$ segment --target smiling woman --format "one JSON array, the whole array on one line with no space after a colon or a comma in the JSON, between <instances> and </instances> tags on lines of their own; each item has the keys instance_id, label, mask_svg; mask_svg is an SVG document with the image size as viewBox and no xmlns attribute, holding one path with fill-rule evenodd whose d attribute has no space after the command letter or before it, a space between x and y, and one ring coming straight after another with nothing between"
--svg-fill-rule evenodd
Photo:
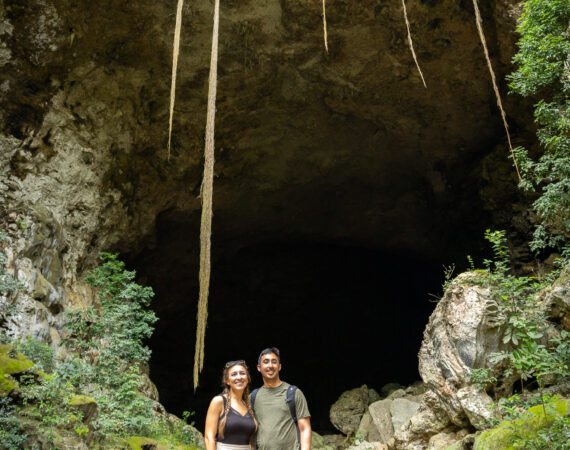
<instances>
[{"instance_id":1,"label":"smiling woman","mask_svg":"<svg viewBox=\"0 0 570 450\"><path fill-rule=\"evenodd\" d=\"M207 413L205 431L206 450L221 450L230 449L235 450L239 449L248 450L253 447L253 438L257 425L251 406L249 397L251 378L245 360L235 360L225 364L222 377L223 393L214 397L211 402Z\"/></svg>"}]
</instances>

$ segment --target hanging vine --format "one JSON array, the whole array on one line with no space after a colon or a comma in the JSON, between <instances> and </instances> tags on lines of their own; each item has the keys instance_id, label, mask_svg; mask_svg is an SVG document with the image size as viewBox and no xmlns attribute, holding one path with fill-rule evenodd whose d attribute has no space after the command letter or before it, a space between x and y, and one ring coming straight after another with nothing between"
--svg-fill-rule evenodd
<instances>
[{"instance_id":1,"label":"hanging vine","mask_svg":"<svg viewBox=\"0 0 570 450\"><path fill-rule=\"evenodd\" d=\"M406 10L405 0L402 0L402 3L405 21L407 29L407 33L409 46L415 63L418 70L424 86L426 89L427 87L423 74L419 65L413 45L411 34L410 25L407 14L407 8Z\"/></svg>"},{"instance_id":2,"label":"hanging vine","mask_svg":"<svg viewBox=\"0 0 570 450\"><path fill-rule=\"evenodd\" d=\"M199 375L203 368L205 351L205 335L208 312L207 307L209 290L211 263L211 237L214 159L214 134L217 76L219 13L219 0L215 0L212 39L212 44L210 66L207 117L205 136L204 171L201 189L202 207L201 222L200 247L199 295L197 319L196 340L193 378L195 391L198 385Z\"/></svg>"},{"instance_id":3,"label":"hanging vine","mask_svg":"<svg viewBox=\"0 0 570 450\"><path fill-rule=\"evenodd\" d=\"M326 11L326 0L322 0L322 7L323 27L323 35L325 51L328 53L328 41L327 32Z\"/></svg>"},{"instance_id":4,"label":"hanging vine","mask_svg":"<svg viewBox=\"0 0 570 450\"><path fill-rule=\"evenodd\" d=\"M175 93L177 69L179 52L182 18L183 0L178 0L173 47L173 56L170 99L169 120L168 142L167 147L167 158L170 159L171 145L171 139L173 123L173 117L175 98Z\"/></svg>"},{"instance_id":5,"label":"hanging vine","mask_svg":"<svg viewBox=\"0 0 570 450\"><path fill-rule=\"evenodd\" d=\"M494 71L490 59L482 26L482 20L477 0L473 0L477 27L487 64L491 77L493 87L496 98L497 104L500 110L504 127L506 133L508 144L519 182L520 184L522 180L512 145L512 144L505 113L498 88Z\"/></svg>"}]
</instances>

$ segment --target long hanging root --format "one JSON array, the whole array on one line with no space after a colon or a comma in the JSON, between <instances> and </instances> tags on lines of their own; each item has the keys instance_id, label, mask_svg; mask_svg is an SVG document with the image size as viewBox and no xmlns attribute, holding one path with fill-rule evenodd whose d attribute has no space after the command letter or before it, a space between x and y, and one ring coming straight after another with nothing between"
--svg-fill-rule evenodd
<instances>
[{"instance_id":1,"label":"long hanging root","mask_svg":"<svg viewBox=\"0 0 570 450\"><path fill-rule=\"evenodd\" d=\"M199 375L203 368L205 349L205 335L207 319L207 306L209 289L211 262L211 235L213 180L214 156L214 138L215 108L217 80L218 39L219 19L219 0L215 0L213 31L209 81L209 86L206 129L205 134L205 155L204 172L202 186L202 206L200 243L199 298L198 305L196 339L193 379L194 379L194 391L197 387Z\"/></svg>"},{"instance_id":2,"label":"long hanging root","mask_svg":"<svg viewBox=\"0 0 570 450\"><path fill-rule=\"evenodd\" d=\"M415 63L418 70L423 83L424 87L427 88L427 86L422 72L417 59L416 54L414 50L413 43L411 35L410 24L408 19L406 6L405 4L405 0L402 0L405 21L407 29L408 40L410 49Z\"/></svg>"},{"instance_id":3,"label":"long hanging root","mask_svg":"<svg viewBox=\"0 0 570 450\"><path fill-rule=\"evenodd\" d=\"M322 9L323 23L323 34L325 51L328 53L328 41L327 32L326 11L326 0L322 0L322 4L323 10Z\"/></svg>"},{"instance_id":4,"label":"long hanging root","mask_svg":"<svg viewBox=\"0 0 570 450\"><path fill-rule=\"evenodd\" d=\"M170 159L171 139L173 123L173 117L175 97L175 93L177 69L179 50L181 30L183 0L178 0L176 19L174 36L173 49L172 79L171 84L170 104L169 119L168 145L167 146L167 158Z\"/></svg>"},{"instance_id":5,"label":"long hanging root","mask_svg":"<svg viewBox=\"0 0 570 450\"><path fill-rule=\"evenodd\" d=\"M486 60L491 77L494 91L496 98L497 104L500 110L507 138L508 144L519 181L519 184L522 180L514 153L505 113L498 88L494 71L490 59L482 26L482 20L477 0L473 0L473 4L476 18L476 23L479 35L483 48Z\"/></svg>"}]
</instances>

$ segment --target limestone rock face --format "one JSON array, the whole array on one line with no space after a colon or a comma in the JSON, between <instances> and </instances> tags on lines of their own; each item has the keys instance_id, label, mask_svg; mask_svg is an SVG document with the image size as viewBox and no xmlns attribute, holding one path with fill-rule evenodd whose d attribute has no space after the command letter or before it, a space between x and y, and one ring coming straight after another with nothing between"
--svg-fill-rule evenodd
<instances>
[{"instance_id":1,"label":"limestone rock face","mask_svg":"<svg viewBox=\"0 0 570 450\"><path fill-rule=\"evenodd\" d=\"M393 401L389 399L385 399L374 403L369 406L369 412L380 436L380 442L387 442L394 435L394 427L391 416L390 409Z\"/></svg>"},{"instance_id":2,"label":"limestone rock face","mask_svg":"<svg viewBox=\"0 0 570 450\"><path fill-rule=\"evenodd\" d=\"M404 449L424 450L432 436L442 431L450 425L450 419L442 403L437 395L433 391L428 391L422 396L422 401L417 411L401 429L395 432L393 437L388 443L389 448L395 450Z\"/></svg>"},{"instance_id":3,"label":"limestone rock face","mask_svg":"<svg viewBox=\"0 0 570 450\"><path fill-rule=\"evenodd\" d=\"M458 426L464 426L469 423L468 416L457 394L459 390L469 384L471 370L475 368L488 367L493 368L488 359L490 354L504 349L497 317L497 305L490 295L489 289L471 282L476 274L467 273L459 276L446 291L432 315L424 333L424 337L419 354L419 371L424 381L440 400L441 404L451 421Z\"/></svg>"},{"instance_id":4,"label":"limestone rock face","mask_svg":"<svg viewBox=\"0 0 570 450\"><path fill-rule=\"evenodd\" d=\"M405 398L398 398L393 400L390 407L390 411L392 419L394 430L398 430L408 422L418 409L420 405L419 403L409 400Z\"/></svg>"},{"instance_id":5,"label":"limestone rock face","mask_svg":"<svg viewBox=\"0 0 570 450\"><path fill-rule=\"evenodd\" d=\"M457 391L457 397L470 423L477 429L485 429L488 425L488 421L496 416L496 408L492 408L493 400L484 392L474 386L467 386Z\"/></svg>"},{"instance_id":6,"label":"limestone rock face","mask_svg":"<svg viewBox=\"0 0 570 450\"><path fill-rule=\"evenodd\" d=\"M547 306L550 312L550 319L560 323L565 330L570 332L570 265L564 269L564 270L549 292L545 294L544 302Z\"/></svg>"}]
</instances>

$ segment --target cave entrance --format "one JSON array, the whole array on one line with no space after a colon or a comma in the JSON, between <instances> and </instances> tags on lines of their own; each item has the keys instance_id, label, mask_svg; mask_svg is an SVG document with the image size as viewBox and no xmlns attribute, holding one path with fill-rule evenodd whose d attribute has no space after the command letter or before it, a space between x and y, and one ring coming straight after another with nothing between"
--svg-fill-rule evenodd
<instances>
[{"instance_id":1,"label":"cave entrance","mask_svg":"<svg viewBox=\"0 0 570 450\"><path fill-rule=\"evenodd\" d=\"M151 378L157 384L161 401L169 411L179 415L186 410L197 412L194 419L198 428L203 429L207 406L213 395L220 392L221 370L226 361L244 358L250 366L254 388L262 384L255 367L259 351L270 345L281 349L283 361L282 379L301 387L308 399L314 429L319 432L333 432L329 419L329 408L343 391L365 384L378 390L388 382L410 383L418 379L417 356L423 332L443 280L441 259L422 256L408 249L386 249L292 235L243 244L233 240L225 241L219 236L213 248L213 267L209 303L205 366L197 393L193 393L192 380L198 287L197 240L189 239L188 230L197 229L196 219L165 213L157 222L157 240L152 249L147 249L129 261L141 278L155 289L154 308L159 318L152 341Z\"/></svg>"}]
</instances>

